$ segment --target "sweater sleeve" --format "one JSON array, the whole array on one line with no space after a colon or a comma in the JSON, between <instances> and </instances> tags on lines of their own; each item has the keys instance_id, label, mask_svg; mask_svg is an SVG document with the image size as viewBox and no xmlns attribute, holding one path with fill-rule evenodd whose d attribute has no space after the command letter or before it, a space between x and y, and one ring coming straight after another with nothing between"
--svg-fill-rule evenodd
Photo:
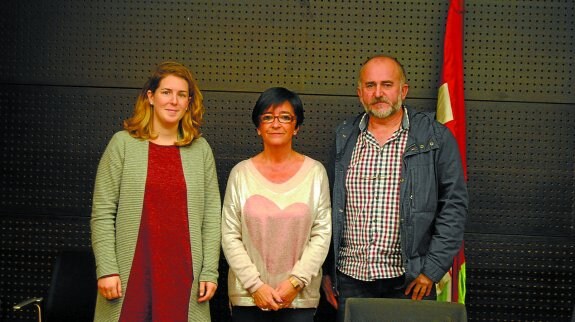
<instances>
[{"instance_id":1,"label":"sweater sleeve","mask_svg":"<svg viewBox=\"0 0 575 322\"><path fill-rule=\"evenodd\" d=\"M260 278L260 274L256 266L251 260L245 248L242 238L241 205L239 175L239 167L235 166L232 170L229 176L222 209L222 248L227 261L230 267L245 289L252 293L264 284Z\"/></svg>"},{"instance_id":2,"label":"sweater sleeve","mask_svg":"<svg viewBox=\"0 0 575 322\"><path fill-rule=\"evenodd\" d=\"M124 157L124 142L121 131L114 135L110 141L99 163L94 188L91 221L91 233L92 247L95 255L97 276L99 278L106 275L118 274L119 272L116 256L115 224L118 204L123 167Z\"/></svg>"},{"instance_id":3,"label":"sweater sleeve","mask_svg":"<svg viewBox=\"0 0 575 322\"><path fill-rule=\"evenodd\" d=\"M332 227L331 226L331 217L330 194L328 178L324 167L318 162L318 168L314 184L319 196L317 204L316 213L312 225L309 240L303 251L301 258L297 261L292 270L291 274L304 282L306 286L311 282L312 278L318 275L321 271L322 265L328 253L330 244Z\"/></svg>"},{"instance_id":4,"label":"sweater sleeve","mask_svg":"<svg viewBox=\"0 0 575 322\"><path fill-rule=\"evenodd\" d=\"M204 174L205 178L204 185L204 213L202 227L202 241L204 258L202 270L199 277L200 281L209 281L217 284L218 276L218 268L220 253L220 242L221 234L220 225L221 217L220 213L221 209L221 202L218 183L217 174L214 157L211 149L206 141L206 148L204 154Z\"/></svg>"}]
</instances>

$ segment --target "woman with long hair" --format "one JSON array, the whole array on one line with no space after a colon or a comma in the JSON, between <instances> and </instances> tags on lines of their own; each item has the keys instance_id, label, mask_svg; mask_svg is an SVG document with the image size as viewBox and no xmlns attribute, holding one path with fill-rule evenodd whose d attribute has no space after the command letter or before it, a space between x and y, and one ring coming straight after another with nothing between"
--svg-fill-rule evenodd
<instances>
[{"instance_id":1,"label":"woman with long hair","mask_svg":"<svg viewBox=\"0 0 575 322\"><path fill-rule=\"evenodd\" d=\"M133 115L124 122L124 129L113 136L100 160L95 183L91 222L92 244L96 260L99 293L95 316L95 321L206 321L210 319L209 302L217 287L220 244L220 199L214 158L210 147L200 132L204 110L201 93L191 72L180 63L166 62L159 65L145 84L138 96Z\"/></svg>"}]
</instances>

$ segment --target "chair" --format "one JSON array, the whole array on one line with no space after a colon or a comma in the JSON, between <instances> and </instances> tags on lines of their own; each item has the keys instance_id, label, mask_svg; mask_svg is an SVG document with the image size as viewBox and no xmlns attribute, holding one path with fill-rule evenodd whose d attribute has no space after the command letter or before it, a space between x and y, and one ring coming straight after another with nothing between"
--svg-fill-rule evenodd
<instances>
[{"instance_id":1,"label":"chair","mask_svg":"<svg viewBox=\"0 0 575 322\"><path fill-rule=\"evenodd\" d=\"M38 320L53 321L73 321L77 322L86 321L93 321L97 290L97 282L95 268L95 261L91 250L66 250L59 253L55 259L50 286L45 299L39 297L28 299L14 306L14 310L18 310L33 305L37 307L38 311Z\"/></svg>"},{"instance_id":2,"label":"chair","mask_svg":"<svg viewBox=\"0 0 575 322\"><path fill-rule=\"evenodd\" d=\"M419 322L441 322L445 321L458 322L467 322L467 316L464 304L432 301L416 301L408 299L367 298L366 298L350 298L346 300L344 322L366 322L375 321L380 322L387 321L402 322L400 321Z\"/></svg>"}]
</instances>

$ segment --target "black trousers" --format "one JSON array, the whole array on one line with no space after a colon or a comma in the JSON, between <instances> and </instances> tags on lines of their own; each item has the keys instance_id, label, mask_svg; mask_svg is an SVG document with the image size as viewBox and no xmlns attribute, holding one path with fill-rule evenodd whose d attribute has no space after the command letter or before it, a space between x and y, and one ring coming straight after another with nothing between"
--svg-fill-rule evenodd
<instances>
[{"instance_id":1,"label":"black trousers","mask_svg":"<svg viewBox=\"0 0 575 322\"><path fill-rule=\"evenodd\" d=\"M263 311L256 306L232 306L232 321L235 322L313 322L316 309L314 308L305 308L297 309L287 308L276 311Z\"/></svg>"}]
</instances>

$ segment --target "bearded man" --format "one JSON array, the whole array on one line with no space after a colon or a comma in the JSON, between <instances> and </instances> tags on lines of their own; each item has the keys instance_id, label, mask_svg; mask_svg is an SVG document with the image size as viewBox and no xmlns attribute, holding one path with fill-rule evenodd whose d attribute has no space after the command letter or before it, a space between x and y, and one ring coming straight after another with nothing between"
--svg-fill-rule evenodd
<instances>
[{"instance_id":1,"label":"bearded man","mask_svg":"<svg viewBox=\"0 0 575 322\"><path fill-rule=\"evenodd\" d=\"M324 265L323 288L328 300L338 311L338 321L343 321L346 300L353 297L374 298L410 298L414 300L436 300L435 285L449 269L462 243L468 207L468 195L457 144L451 132L436 120L433 113L415 111L403 104L408 92L408 86L404 69L397 59L382 54L367 59L359 73L357 95L366 112L341 123L336 129L335 140L328 169L332 194L332 242L329 255Z\"/></svg>"}]
</instances>

